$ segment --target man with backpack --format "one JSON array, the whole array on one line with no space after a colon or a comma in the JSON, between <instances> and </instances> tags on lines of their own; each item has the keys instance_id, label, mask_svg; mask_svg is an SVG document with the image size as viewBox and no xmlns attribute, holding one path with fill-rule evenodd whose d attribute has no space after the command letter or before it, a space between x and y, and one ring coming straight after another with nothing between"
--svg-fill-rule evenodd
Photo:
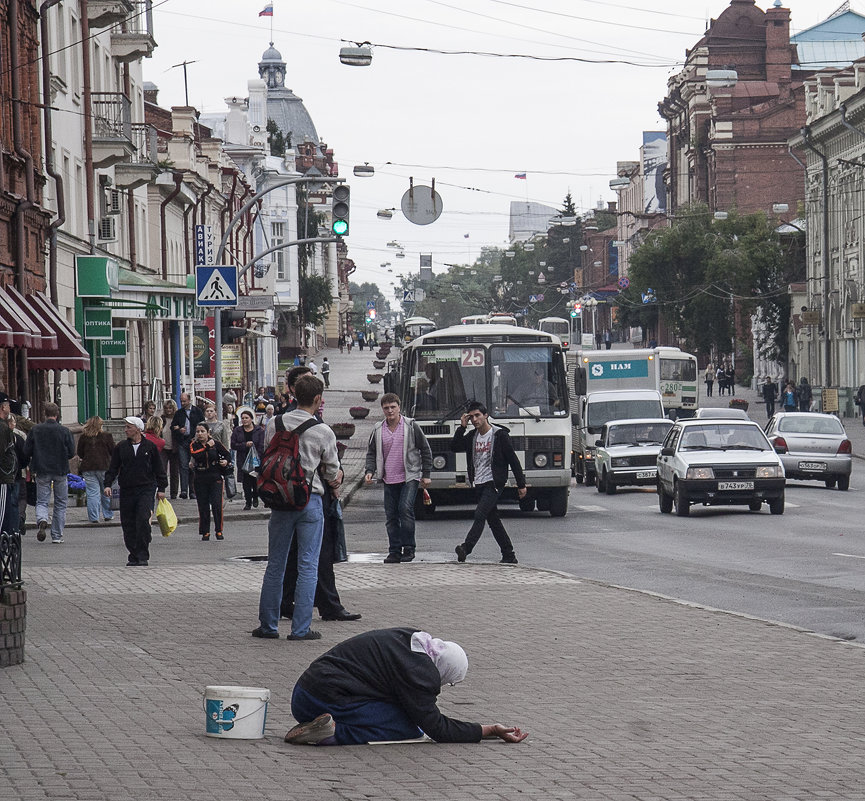
<instances>
[{"instance_id":1,"label":"man with backpack","mask_svg":"<svg viewBox=\"0 0 865 801\"><path fill-rule=\"evenodd\" d=\"M265 433L265 447L258 479L259 496L272 511L268 529L268 561L262 583L259 607L260 626L251 633L256 638L277 639L283 583L289 550L296 536L298 545L298 579L295 593L290 640L317 640L322 634L310 629L324 521L322 499L325 481L336 490L344 478L339 463L335 435L329 427L319 423L315 416L320 406L324 387L322 380L308 373L299 377L294 386L297 408L271 420Z\"/></svg>"}]
</instances>

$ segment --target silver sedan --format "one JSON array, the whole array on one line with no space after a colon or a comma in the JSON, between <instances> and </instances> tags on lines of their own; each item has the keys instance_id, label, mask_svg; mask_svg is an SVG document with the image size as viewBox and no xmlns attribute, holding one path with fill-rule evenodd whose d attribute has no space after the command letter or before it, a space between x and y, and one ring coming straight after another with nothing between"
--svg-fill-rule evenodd
<instances>
[{"instance_id":1,"label":"silver sedan","mask_svg":"<svg viewBox=\"0 0 865 801\"><path fill-rule=\"evenodd\" d=\"M765 431L771 443L780 456L788 479L824 481L828 488L836 486L841 490L848 490L852 464L852 445L839 418L827 414L807 412L781 412L774 415L767 424Z\"/></svg>"}]
</instances>

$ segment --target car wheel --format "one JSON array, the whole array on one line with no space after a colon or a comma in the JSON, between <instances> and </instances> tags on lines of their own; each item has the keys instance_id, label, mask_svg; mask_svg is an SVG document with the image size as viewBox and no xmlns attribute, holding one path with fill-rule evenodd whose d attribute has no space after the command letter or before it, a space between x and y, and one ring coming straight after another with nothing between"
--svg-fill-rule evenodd
<instances>
[{"instance_id":1,"label":"car wheel","mask_svg":"<svg viewBox=\"0 0 865 801\"><path fill-rule=\"evenodd\" d=\"M825 480L825 486L828 488L834 488L836 485L837 478L828 478L826 479Z\"/></svg>"},{"instance_id":2,"label":"car wheel","mask_svg":"<svg viewBox=\"0 0 865 801\"><path fill-rule=\"evenodd\" d=\"M749 502L749 510L753 512L759 512L762 507L762 501L758 500L753 500Z\"/></svg>"},{"instance_id":3,"label":"car wheel","mask_svg":"<svg viewBox=\"0 0 865 801\"><path fill-rule=\"evenodd\" d=\"M574 477L577 484L581 484L584 483L584 474L578 470L577 470L575 466L574 471Z\"/></svg>"},{"instance_id":4,"label":"car wheel","mask_svg":"<svg viewBox=\"0 0 865 801\"><path fill-rule=\"evenodd\" d=\"M606 495L614 495L617 490L617 486L608 474L605 474L605 482L604 480Z\"/></svg>"},{"instance_id":5,"label":"car wheel","mask_svg":"<svg viewBox=\"0 0 865 801\"><path fill-rule=\"evenodd\" d=\"M682 517L690 516L690 504L682 489L681 483L676 483L674 487L674 503L676 515Z\"/></svg>"},{"instance_id":6,"label":"car wheel","mask_svg":"<svg viewBox=\"0 0 865 801\"><path fill-rule=\"evenodd\" d=\"M590 487L595 485L597 479L596 475L587 471L585 475L585 482L586 486Z\"/></svg>"},{"instance_id":7,"label":"car wheel","mask_svg":"<svg viewBox=\"0 0 865 801\"><path fill-rule=\"evenodd\" d=\"M769 501L770 511L772 515L781 515L784 513L785 503L785 497L783 492L779 498Z\"/></svg>"},{"instance_id":8,"label":"car wheel","mask_svg":"<svg viewBox=\"0 0 865 801\"><path fill-rule=\"evenodd\" d=\"M667 495L663 488L662 483L658 479L657 486L657 490L660 512L664 514L668 514L672 512L673 508L673 500L671 496Z\"/></svg>"},{"instance_id":9,"label":"car wheel","mask_svg":"<svg viewBox=\"0 0 865 801\"><path fill-rule=\"evenodd\" d=\"M550 497L549 510L550 517L562 517L566 516L568 509L568 488L562 488L552 493Z\"/></svg>"},{"instance_id":10,"label":"car wheel","mask_svg":"<svg viewBox=\"0 0 865 801\"><path fill-rule=\"evenodd\" d=\"M837 485L838 489L842 491L847 491L849 488L849 482L850 478L849 475L838 476Z\"/></svg>"}]
</instances>

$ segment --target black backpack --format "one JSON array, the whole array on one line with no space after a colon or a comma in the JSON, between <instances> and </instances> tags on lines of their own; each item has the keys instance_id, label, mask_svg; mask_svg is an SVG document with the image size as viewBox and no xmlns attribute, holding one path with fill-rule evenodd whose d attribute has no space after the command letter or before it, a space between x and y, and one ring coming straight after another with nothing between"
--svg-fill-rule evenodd
<instances>
[{"instance_id":1,"label":"black backpack","mask_svg":"<svg viewBox=\"0 0 865 801\"><path fill-rule=\"evenodd\" d=\"M306 421L293 430L286 430L282 416L276 416L275 421L276 432L262 456L257 479L258 495L267 508L283 511L296 511L304 509L312 495L311 482L307 478L301 462L299 450L299 438L306 430L320 422L314 418Z\"/></svg>"}]
</instances>

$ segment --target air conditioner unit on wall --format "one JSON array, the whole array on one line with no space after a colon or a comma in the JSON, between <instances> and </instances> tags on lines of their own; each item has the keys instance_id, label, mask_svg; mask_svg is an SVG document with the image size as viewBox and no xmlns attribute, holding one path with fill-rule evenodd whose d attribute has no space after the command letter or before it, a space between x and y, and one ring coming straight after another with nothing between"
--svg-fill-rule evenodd
<instances>
[{"instance_id":1,"label":"air conditioner unit on wall","mask_svg":"<svg viewBox=\"0 0 865 801\"><path fill-rule=\"evenodd\" d=\"M98 241L103 242L112 242L117 241L117 229L115 216L105 216L98 221L97 236Z\"/></svg>"}]
</instances>

